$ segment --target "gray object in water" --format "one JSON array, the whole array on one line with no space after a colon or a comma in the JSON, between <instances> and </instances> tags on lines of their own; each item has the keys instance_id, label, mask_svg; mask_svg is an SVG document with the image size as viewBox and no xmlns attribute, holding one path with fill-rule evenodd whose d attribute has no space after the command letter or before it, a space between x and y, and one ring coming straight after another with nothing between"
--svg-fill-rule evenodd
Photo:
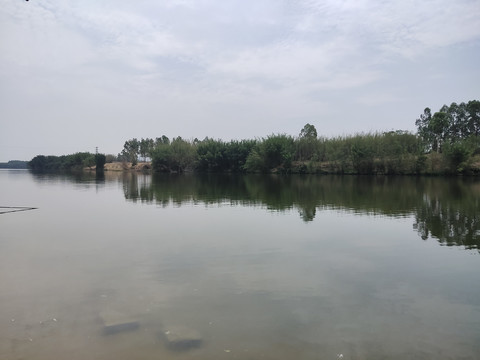
<instances>
[{"instance_id":1,"label":"gray object in water","mask_svg":"<svg viewBox=\"0 0 480 360\"><path fill-rule=\"evenodd\" d=\"M203 340L199 332L193 329L181 326L175 327L170 327L164 332L167 345L168 348L178 351L187 350L200 347L202 344Z\"/></svg>"},{"instance_id":2,"label":"gray object in water","mask_svg":"<svg viewBox=\"0 0 480 360\"><path fill-rule=\"evenodd\" d=\"M103 332L107 335L114 334L120 332L136 330L139 326L139 322L134 318L118 312L111 310L100 313L104 326Z\"/></svg>"}]
</instances>

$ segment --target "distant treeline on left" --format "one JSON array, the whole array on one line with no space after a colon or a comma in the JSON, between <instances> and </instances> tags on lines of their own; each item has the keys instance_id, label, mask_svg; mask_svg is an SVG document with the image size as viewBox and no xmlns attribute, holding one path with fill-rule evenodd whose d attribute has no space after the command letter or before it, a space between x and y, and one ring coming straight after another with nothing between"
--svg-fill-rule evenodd
<instances>
[{"instance_id":1,"label":"distant treeline on left","mask_svg":"<svg viewBox=\"0 0 480 360\"><path fill-rule=\"evenodd\" d=\"M28 167L28 161L12 160L11 161L5 162L0 162L0 169L27 169Z\"/></svg>"},{"instance_id":2,"label":"distant treeline on left","mask_svg":"<svg viewBox=\"0 0 480 360\"><path fill-rule=\"evenodd\" d=\"M49 155L51 156L38 155L28 162L28 167L32 170L37 172L52 171L73 171L77 170L79 171L87 167L96 167L96 169L102 170L106 161L106 156L103 154L94 154L87 152L81 152L73 154L58 156Z\"/></svg>"}]
</instances>

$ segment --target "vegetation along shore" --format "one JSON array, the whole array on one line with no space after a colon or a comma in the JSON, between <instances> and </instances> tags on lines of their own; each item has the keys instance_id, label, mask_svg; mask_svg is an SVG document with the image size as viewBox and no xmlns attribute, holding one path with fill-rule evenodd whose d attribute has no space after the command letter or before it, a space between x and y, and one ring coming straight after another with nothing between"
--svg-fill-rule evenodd
<instances>
[{"instance_id":1,"label":"vegetation along shore","mask_svg":"<svg viewBox=\"0 0 480 360\"><path fill-rule=\"evenodd\" d=\"M163 172L215 172L340 174L434 175L453 174L480 175L480 101L472 100L465 103L446 105L434 113L427 107L416 121L417 133L399 130L385 132L365 133L329 138L319 136L314 125L306 124L297 136L275 134L259 139L225 141L209 138L188 140L178 137L170 139L164 135L155 139L149 138L139 140L135 138L126 141L119 155L92 154L87 152L60 156L50 156L38 155L27 164L34 171L46 171L94 169L112 171L137 170Z\"/></svg>"}]
</instances>

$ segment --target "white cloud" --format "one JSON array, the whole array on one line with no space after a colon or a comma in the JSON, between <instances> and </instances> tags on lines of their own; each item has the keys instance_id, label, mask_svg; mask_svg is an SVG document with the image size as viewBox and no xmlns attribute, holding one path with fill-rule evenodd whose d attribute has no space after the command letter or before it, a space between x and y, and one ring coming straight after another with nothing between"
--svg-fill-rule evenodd
<instances>
[{"instance_id":1,"label":"white cloud","mask_svg":"<svg viewBox=\"0 0 480 360\"><path fill-rule=\"evenodd\" d=\"M440 46L446 46L462 42L474 40L480 38L480 3L476 0L444 1L432 0L420 2L411 0L401 1L376 1L372 0L358 1L310 1L304 1L304 6L310 10L305 19L308 26L298 27L304 31L308 30L317 33L332 30L342 33L361 44L380 52L382 56L391 56L398 54L410 58L419 56Z\"/></svg>"}]
</instances>

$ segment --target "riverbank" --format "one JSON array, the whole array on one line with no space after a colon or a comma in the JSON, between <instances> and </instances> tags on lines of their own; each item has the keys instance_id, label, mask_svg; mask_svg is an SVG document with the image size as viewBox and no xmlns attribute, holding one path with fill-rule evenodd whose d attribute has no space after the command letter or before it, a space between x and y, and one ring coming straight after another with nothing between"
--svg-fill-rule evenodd
<instances>
[{"instance_id":1,"label":"riverbank","mask_svg":"<svg viewBox=\"0 0 480 360\"><path fill-rule=\"evenodd\" d=\"M149 171L152 169L151 162L138 162L135 166L134 164L133 166L131 162L114 162L110 163L106 163L104 166L104 171ZM89 170L95 170L95 167L91 168L86 168Z\"/></svg>"},{"instance_id":2,"label":"riverbank","mask_svg":"<svg viewBox=\"0 0 480 360\"><path fill-rule=\"evenodd\" d=\"M402 157L389 159L373 159L369 165L362 169L358 169L350 162L346 161L342 162L338 161L325 162L305 161L293 161L288 167L282 166L278 166L267 171L268 173L313 174L337 175L341 174L356 175L360 174L371 175L455 175L452 171L450 162L442 154L434 153L421 156ZM138 162L135 166L130 162L113 162L104 164L104 171L130 171L153 172L152 162ZM469 160L463 164L465 166L456 174L471 175L480 175L480 155L474 155ZM95 171L95 167L85 168L88 171Z\"/></svg>"}]
</instances>

